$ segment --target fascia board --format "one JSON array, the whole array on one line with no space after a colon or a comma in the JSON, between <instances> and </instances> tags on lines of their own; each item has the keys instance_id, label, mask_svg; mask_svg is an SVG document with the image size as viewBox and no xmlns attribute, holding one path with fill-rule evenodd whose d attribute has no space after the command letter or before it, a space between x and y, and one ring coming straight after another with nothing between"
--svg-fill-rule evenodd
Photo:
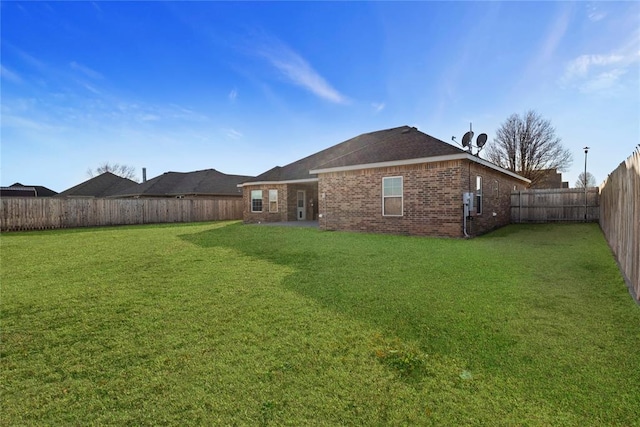
<instances>
[{"instance_id":1,"label":"fascia board","mask_svg":"<svg viewBox=\"0 0 640 427\"><path fill-rule=\"evenodd\" d=\"M456 160L468 160L477 163L513 177L529 184L531 181L519 175L465 152L464 154L456 154L423 158L418 158L395 161L382 162L365 164L336 167L332 168L314 169L309 171L310 174L318 174L334 172L352 171L357 170L377 168L400 166Z\"/></svg>"},{"instance_id":2,"label":"fascia board","mask_svg":"<svg viewBox=\"0 0 640 427\"><path fill-rule=\"evenodd\" d=\"M467 154L470 160L482 165L500 172L527 183L528 185L532 181L515 173L500 167L492 163L478 157Z\"/></svg>"},{"instance_id":3,"label":"fascia board","mask_svg":"<svg viewBox=\"0 0 640 427\"><path fill-rule=\"evenodd\" d=\"M291 180L275 181L263 181L249 182L237 184L238 189L246 186L265 185L289 184L309 183L318 182L318 178L310 178L308 179Z\"/></svg>"}]
</instances>

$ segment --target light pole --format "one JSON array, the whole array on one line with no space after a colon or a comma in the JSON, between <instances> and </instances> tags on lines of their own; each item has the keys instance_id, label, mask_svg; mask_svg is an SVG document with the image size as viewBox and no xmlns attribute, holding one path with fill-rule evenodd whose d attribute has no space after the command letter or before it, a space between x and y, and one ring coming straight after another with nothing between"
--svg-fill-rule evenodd
<instances>
[{"instance_id":1,"label":"light pole","mask_svg":"<svg viewBox=\"0 0 640 427\"><path fill-rule=\"evenodd\" d=\"M585 157L585 166L583 179L584 189L584 202L585 206L584 219L585 223L587 220L587 170L587 158L588 150L591 148L587 146L584 147Z\"/></svg>"}]
</instances>

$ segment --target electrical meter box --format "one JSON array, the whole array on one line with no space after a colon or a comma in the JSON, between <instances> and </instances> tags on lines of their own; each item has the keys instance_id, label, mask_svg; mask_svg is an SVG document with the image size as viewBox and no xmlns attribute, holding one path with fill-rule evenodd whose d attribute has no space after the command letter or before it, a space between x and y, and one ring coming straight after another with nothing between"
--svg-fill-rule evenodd
<instances>
[{"instance_id":1,"label":"electrical meter box","mask_svg":"<svg viewBox=\"0 0 640 427\"><path fill-rule=\"evenodd\" d=\"M465 217L470 216L471 212L475 211L474 210L474 202L475 196L473 192L465 192L464 194L463 192L463 197L464 213Z\"/></svg>"},{"instance_id":2,"label":"electrical meter box","mask_svg":"<svg viewBox=\"0 0 640 427\"><path fill-rule=\"evenodd\" d=\"M475 194L472 192L467 192L463 193L463 205L468 206L469 210L473 210L474 208L474 204Z\"/></svg>"}]
</instances>

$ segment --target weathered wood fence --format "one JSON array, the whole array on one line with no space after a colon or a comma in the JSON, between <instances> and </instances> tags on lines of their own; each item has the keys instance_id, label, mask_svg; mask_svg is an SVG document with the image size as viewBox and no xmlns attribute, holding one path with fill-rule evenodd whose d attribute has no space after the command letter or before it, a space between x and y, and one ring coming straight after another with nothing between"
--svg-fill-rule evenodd
<instances>
[{"instance_id":1,"label":"weathered wood fence","mask_svg":"<svg viewBox=\"0 0 640 427\"><path fill-rule=\"evenodd\" d=\"M511 193L511 223L582 221L598 221L600 213L599 208L599 191L597 187L587 188L585 201L585 190L573 188L526 190Z\"/></svg>"},{"instance_id":2,"label":"weathered wood fence","mask_svg":"<svg viewBox=\"0 0 640 427\"><path fill-rule=\"evenodd\" d=\"M101 226L158 223L189 222L242 219L242 199L232 200L190 199L115 199L93 198L3 198L0 202L0 231L9 231Z\"/></svg>"},{"instance_id":3,"label":"weathered wood fence","mask_svg":"<svg viewBox=\"0 0 640 427\"><path fill-rule=\"evenodd\" d=\"M640 152L636 151L633 155L619 165L617 169L610 174L600 187L601 194L600 209L600 226L618 262L632 293L636 300L640 300Z\"/></svg>"}]
</instances>

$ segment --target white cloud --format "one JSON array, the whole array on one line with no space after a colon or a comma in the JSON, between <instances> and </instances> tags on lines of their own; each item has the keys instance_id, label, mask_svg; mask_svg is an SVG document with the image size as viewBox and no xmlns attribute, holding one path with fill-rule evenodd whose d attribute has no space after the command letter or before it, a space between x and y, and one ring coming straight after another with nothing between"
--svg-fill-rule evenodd
<instances>
[{"instance_id":1,"label":"white cloud","mask_svg":"<svg viewBox=\"0 0 640 427\"><path fill-rule=\"evenodd\" d=\"M576 88L584 93L605 92L615 88L624 89L625 83L624 78L632 69L640 64L640 52L636 38L632 38L631 42L612 52L603 54L587 54L581 55L568 62L559 83L565 88L570 87Z\"/></svg>"},{"instance_id":2,"label":"white cloud","mask_svg":"<svg viewBox=\"0 0 640 427\"><path fill-rule=\"evenodd\" d=\"M18 74L13 72L5 67L1 65L0 66L0 76L10 82L15 83L22 83L22 79Z\"/></svg>"},{"instance_id":3,"label":"white cloud","mask_svg":"<svg viewBox=\"0 0 640 427\"><path fill-rule=\"evenodd\" d=\"M378 113L382 111L385 107L385 103L375 103L375 102L370 105L373 107L375 113Z\"/></svg>"},{"instance_id":4,"label":"white cloud","mask_svg":"<svg viewBox=\"0 0 640 427\"><path fill-rule=\"evenodd\" d=\"M242 138L244 135L240 132L234 129L230 128L229 129L225 129L225 132L226 136L232 139L237 139L235 140Z\"/></svg>"},{"instance_id":5,"label":"white cloud","mask_svg":"<svg viewBox=\"0 0 640 427\"><path fill-rule=\"evenodd\" d=\"M618 54L610 54L606 55L582 55L576 58L569 63L566 69L564 79L572 79L576 77L584 77L588 75L590 70L594 68L612 65L619 64L625 61L624 57Z\"/></svg>"},{"instance_id":6,"label":"white cloud","mask_svg":"<svg viewBox=\"0 0 640 427\"><path fill-rule=\"evenodd\" d=\"M607 16L606 12L601 11L596 3L592 2L587 5L587 15L588 19L592 22L597 22L602 20Z\"/></svg>"},{"instance_id":7,"label":"white cloud","mask_svg":"<svg viewBox=\"0 0 640 427\"><path fill-rule=\"evenodd\" d=\"M102 74L88 67L78 63L75 61L73 61L69 64L71 68L72 69L80 72L91 79L98 80L103 78Z\"/></svg>"},{"instance_id":8,"label":"white cloud","mask_svg":"<svg viewBox=\"0 0 640 427\"><path fill-rule=\"evenodd\" d=\"M586 81L579 88L581 92L585 93L602 92L617 86L622 76L628 72L624 69L615 69L611 71L601 73Z\"/></svg>"},{"instance_id":9,"label":"white cloud","mask_svg":"<svg viewBox=\"0 0 640 427\"><path fill-rule=\"evenodd\" d=\"M235 101L238 95L238 93L236 89L232 89L228 95L229 100L233 101L231 102Z\"/></svg>"},{"instance_id":10,"label":"white cloud","mask_svg":"<svg viewBox=\"0 0 640 427\"><path fill-rule=\"evenodd\" d=\"M275 37L266 36L261 46L255 51L258 55L263 57L275 68L291 82L306 89L319 97L334 103L343 104L348 103L348 99L333 87L301 56Z\"/></svg>"},{"instance_id":11,"label":"white cloud","mask_svg":"<svg viewBox=\"0 0 640 427\"><path fill-rule=\"evenodd\" d=\"M139 115L138 118L140 121L147 122L156 121L160 120L160 117L154 114L149 113L146 113Z\"/></svg>"},{"instance_id":12,"label":"white cloud","mask_svg":"<svg viewBox=\"0 0 640 427\"><path fill-rule=\"evenodd\" d=\"M564 7L561 13L557 15L550 30L547 34L543 44L537 56L537 64L544 63L550 61L553 57L558 47L568 30L573 12L573 7L570 5Z\"/></svg>"},{"instance_id":13,"label":"white cloud","mask_svg":"<svg viewBox=\"0 0 640 427\"><path fill-rule=\"evenodd\" d=\"M91 85L84 83L83 82L82 86L89 91L97 95L101 95L102 93L97 89Z\"/></svg>"}]
</instances>

